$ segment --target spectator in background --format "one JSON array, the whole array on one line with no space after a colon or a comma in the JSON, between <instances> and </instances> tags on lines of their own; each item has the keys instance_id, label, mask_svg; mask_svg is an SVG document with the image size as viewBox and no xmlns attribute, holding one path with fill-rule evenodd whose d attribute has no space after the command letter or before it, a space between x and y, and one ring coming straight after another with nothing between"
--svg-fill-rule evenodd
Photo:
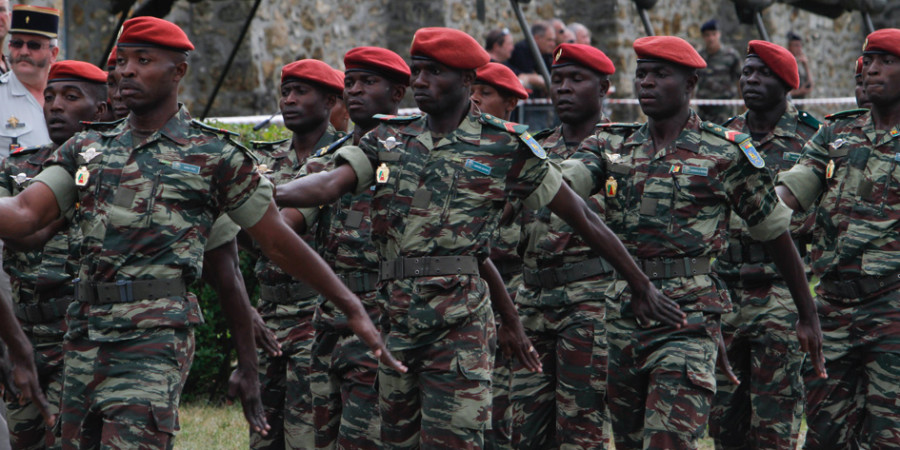
<instances>
[{"instance_id":1,"label":"spectator in background","mask_svg":"<svg viewBox=\"0 0 900 450\"><path fill-rule=\"evenodd\" d=\"M591 33L589 29L584 25L576 22L577 23L571 23L567 28L574 33L575 39L575 43L580 44L587 45L591 45Z\"/></svg>"},{"instance_id":2,"label":"spectator in background","mask_svg":"<svg viewBox=\"0 0 900 450\"><path fill-rule=\"evenodd\" d=\"M548 22L554 30L556 34L556 46L565 41L562 40L566 30L566 23L559 18L554 18L548 21Z\"/></svg>"},{"instance_id":3,"label":"spectator in background","mask_svg":"<svg viewBox=\"0 0 900 450\"><path fill-rule=\"evenodd\" d=\"M700 79L696 89L696 99L738 99L738 81L740 77L743 60L742 56L732 47L726 46L721 43L717 21L713 19L706 22L700 27L705 47L698 52L708 65L699 71ZM698 112L702 120L721 124L735 114L735 108L727 105L704 105L697 108Z\"/></svg>"},{"instance_id":4,"label":"spectator in background","mask_svg":"<svg viewBox=\"0 0 900 450\"><path fill-rule=\"evenodd\" d=\"M800 99L805 98L811 93L813 86L813 78L809 66L808 60L803 49L803 38L799 35L793 32L788 32L787 36L788 42L788 49L794 56L797 62L800 79L800 84L798 88L791 91L790 94L793 99Z\"/></svg>"},{"instance_id":5,"label":"spectator in background","mask_svg":"<svg viewBox=\"0 0 900 450\"><path fill-rule=\"evenodd\" d=\"M575 35L573 31L572 31L567 27L562 29L562 31L557 33L557 42L562 43L566 43L570 44L575 43Z\"/></svg>"},{"instance_id":6,"label":"spectator in background","mask_svg":"<svg viewBox=\"0 0 900 450\"><path fill-rule=\"evenodd\" d=\"M11 10L9 0L0 0L0 44L2 44L9 31L12 11ZM8 72L10 68L10 63L2 50L0 50L0 74Z\"/></svg>"},{"instance_id":7,"label":"spectator in background","mask_svg":"<svg viewBox=\"0 0 900 450\"><path fill-rule=\"evenodd\" d=\"M510 58L513 52L514 46L512 36L508 28L490 30L485 36L485 49L489 54L492 62L501 63L505 64Z\"/></svg>"},{"instance_id":8,"label":"spectator in background","mask_svg":"<svg viewBox=\"0 0 900 450\"><path fill-rule=\"evenodd\" d=\"M507 64L516 74L525 87L533 91L532 97L546 97L546 90L545 82L538 70L537 63L534 59L526 40L517 43ZM556 32L549 22L537 22L531 26L531 32L544 61L545 66L549 68L552 64L552 53L556 45Z\"/></svg>"}]
</instances>

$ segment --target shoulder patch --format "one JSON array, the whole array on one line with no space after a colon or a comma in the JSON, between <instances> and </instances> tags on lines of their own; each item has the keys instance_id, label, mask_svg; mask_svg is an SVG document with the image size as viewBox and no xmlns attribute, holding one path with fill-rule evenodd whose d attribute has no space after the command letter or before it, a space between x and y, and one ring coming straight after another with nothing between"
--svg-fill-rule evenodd
<instances>
[{"instance_id":1,"label":"shoulder patch","mask_svg":"<svg viewBox=\"0 0 900 450\"><path fill-rule=\"evenodd\" d=\"M479 119L482 123L487 124L499 129L515 134L522 134L528 130L528 125L520 124L514 122L506 121L490 114L483 113L479 117Z\"/></svg>"},{"instance_id":2,"label":"shoulder patch","mask_svg":"<svg viewBox=\"0 0 900 450\"><path fill-rule=\"evenodd\" d=\"M410 115L406 115L402 116L398 115L376 114L373 118L384 121L393 123L397 123L410 122L418 119L423 116L418 114Z\"/></svg>"},{"instance_id":3,"label":"shoulder patch","mask_svg":"<svg viewBox=\"0 0 900 450\"><path fill-rule=\"evenodd\" d=\"M734 130L730 130L711 122L701 122L701 129L711 133L737 145L755 168L765 168L765 162L753 145L751 137L748 135Z\"/></svg>"},{"instance_id":4,"label":"shoulder patch","mask_svg":"<svg viewBox=\"0 0 900 450\"><path fill-rule=\"evenodd\" d=\"M823 118L826 120L832 121L847 118L852 118L857 117L869 111L868 109L862 108L847 110L827 115Z\"/></svg>"},{"instance_id":5,"label":"shoulder patch","mask_svg":"<svg viewBox=\"0 0 900 450\"><path fill-rule=\"evenodd\" d=\"M352 135L353 134L346 134L346 135L337 140L331 144L327 146L321 148L317 150L313 156L318 157L325 155L339 148L345 144Z\"/></svg>"},{"instance_id":6,"label":"shoulder patch","mask_svg":"<svg viewBox=\"0 0 900 450\"><path fill-rule=\"evenodd\" d=\"M239 138L240 134L223 128L217 128L194 119L191 120L191 125L198 128L215 133L228 135Z\"/></svg>"},{"instance_id":7,"label":"shoulder patch","mask_svg":"<svg viewBox=\"0 0 900 450\"><path fill-rule=\"evenodd\" d=\"M286 138L281 140L271 141L250 141L251 148L254 150L259 150L270 149L279 146L285 142L289 141L292 138Z\"/></svg>"},{"instance_id":8,"label":"shoulder patch","mask_svg":"<svg viewBox=\"0 0 900 450\"><path fill-rule=\"evenodd\" d=\"M798 113L799 121L815 129L817 129L821 126L821 122L813 116L807 112L800 110Z\"/></svg>"}]
</instances>

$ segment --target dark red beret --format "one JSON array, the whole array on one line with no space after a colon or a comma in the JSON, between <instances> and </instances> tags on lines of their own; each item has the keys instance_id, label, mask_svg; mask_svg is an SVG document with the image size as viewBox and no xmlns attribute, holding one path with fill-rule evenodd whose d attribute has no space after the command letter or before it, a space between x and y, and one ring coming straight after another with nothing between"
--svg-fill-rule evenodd
<instances>
[{"instance_id":1,"label":"dark red beret","mask_svg":"<svg viewBox=\"0 0 900 450\"><path fill-rule=\"evenodd\" d=\"M863 46L863 53L889 53L900 57L900 29L892 28L887 28L878 30L868 35Z\"/></svg>"},{"instance_id":2,"label":"dark red beret","mask_svg":"<svg viewBox=\"0 0 900 450\"><path fill-rule=\"evenodd\" d=\"M114 70L116 66L117 52L117 47L114 46L111 52L107 62L107 70L110 71Z\"/></svg>"},{"instance_id":3,"label":"dark red beret","mask_svg":"<svg viewBox=\"0 0 900 450\"><path fill-rule=\"evenodd\" d=\"M304 59L285 65L282 69L281 83L283 84L292 79L296 79L313 83L321 86L327 90L343 92L344 86L343 78L342 74L339 76L337 71L327 64L321 61L312 59Z\"/></svg>"},{"instance_id":4,"label":"dark red beret","mask_svg":"<svg viewBox=\"0 0 900 450\"><path fill-rule=\"evenodd\" d=\"M490 56L474 38L459 30L439 27L417 29L410 50L411 57L432 59L449 67L460 69L476 69L490 62Z\"/></svg>"},{"instance_id":5,"label":"dark red beret","mask_svg":"<svg viewBox=\"0 0 900 450\"><path fill-rule=\"evenodd\" d=\"M66 81L84 81L94 83L107 84L107 73L101 69L94 65L86 62L71 60L66 60L53 63L50 69L47 83Z\"/></svg>"},{"instance_id":6,"label":"dark red beret","mask_svg":"<svg viewBox=\"0 0 900 450\"><path fill-rule=\"evenodd\" d=\"M347 52L344 58L345 72L360 71L365 71L372 72L398 82L408 85L411 73L408 64L396 53L387 49L376 47L357 47Z\"/></svg>"},{"instance_id":7,"label":"dark red beret","mask_svg":"<svg viewBox=\"0 0 900 450\"><path fill-rule=\"evenodd\" d=\"M793 55L786 49L779 45L765 41L759 40L752 40L748 42L747 56L756 55L762 60L764 64L792 89L797 89L799 86L799 76L797 62Z\"/></svg>"},{"instance_id":8,"label":"dark red beret","mask_svg":"<svg viewBox=\"0 0 900 450\"><path fill-rule=\"evenodd\" d=\"M500 90L506 91L511 94L520 99L527 99L529 95L513 71L504 65L491 62L482 67L478 68L476 74L476 81L490 85Z\"/></svg>"},{"instance_id":9,"label":"dark red beret","mask_svg":"<svg viewBox=\"0 0 900 450\"><path fill-rule=\"evenodd\" d=\"M583 44L563 43L558 46L554 51L554 56L552 68L560 67L572 64L580 65L587 68L603 74L609 75L615 73L615 68L613 62L600 50L592 46Z\"/></svg>"},{"instance_id":10,"label":"dark red beret","mask_svg":"<svg viewBox=\"0 0 900 450\"><path fill-rule=\"evenodd\" d=\"M863 57L861 56L856 60L855 69L855 74L857 75L861 75L863 67Z\"/></svg>"},{"instance_id":11,"label":"dark red beret","mask_svg":"<svg viewBox=\"0 0 900 450\"><path fill-rule=\"evenodd\" d=\"M178 25L162 19L146 16L142 16L127 20L124 24L117 45L121 47L157 47L179 51L193 51L194 47L183 30Z\"/></svg>"},{"instance_id":12,"label":"dark red beret","mask_svg":"<svg viewBox=\"0 0 900 450\"><path fill-rule=\"evenodd\" d=\"M706 68L706 63L703 59L691 45L683 39L673 36L650 36L637 39L632 45L639 60L661 60L670 62L692 68Z\"/></svg>"}]
</instances>

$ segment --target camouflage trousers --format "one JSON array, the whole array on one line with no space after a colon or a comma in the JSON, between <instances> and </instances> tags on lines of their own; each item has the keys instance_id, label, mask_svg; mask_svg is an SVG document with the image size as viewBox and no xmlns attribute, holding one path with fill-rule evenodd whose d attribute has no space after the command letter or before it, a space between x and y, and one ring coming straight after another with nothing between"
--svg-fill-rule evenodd
<instances>
[{"instance_id":1,"label":"camouflage trousers","mask_svg":"<svg viewBox=\"0 0 900 450\"><path fill-rule=\"evenodd\" d=\"M266 436L250 430L250 448L271 450L282 449L310 449L315 447L312 402L309 384L309 372L311 361L311 349L314 336L313 315L311 310L308 314L283 317L266 318L266 325L274 331L282 347L282 355L274 358L262 351L258 351L259 365L259 378L262 402L265 409L268 423L272 427Z\"/></svg>"},{"instance_id":2,"label":"camouflage trousers","mask_svg":"<svg viewBox=\"0 0 900 450\"><path fill-rule=\"evenodd\" d=\"M641 328L632 316L607 321L607 334L609 353L607 394L616 449L695 449L705 430L712 400L716 388L714 375L720 322L720 315L698 312L687 312L687 325L679 329L662 326Z\"/></svg>"},{"instance_id":3,"label":"camouflage trousers","mask_svg":"<svg viewBox=\"0 0 900 450\"><path fill-rule=\"evenodd\" d=\"M47 428L37 407L31 402L21 406L17 401L6 401L7 420L12 448L25 450L30 449L59 448L59 443L54 429ZM39 343L32 339L32 344L34 348L34 358L41 388L47 399L52 414L58 414L62 391L64 354L62 341L60 335L60 340L56 342Z\"/></svg>"},{"instance_id":4,"label":"camouflage trousers","mask_svg":"<svg viewBox=\"0 0 900 450\"><path fill-rule=\"evenodd\" d=\"M741 384L735 387L720 371L716 373L717 389L710 415L709 433L718 449L796 449L803 411L802 367L804 356L800 349L794 328L797 320L797 312L788 288L780 280L774 283L746 288L734 287L729 290L735 309L722 317L722 331L731 365Z\"/></svg>"},{"instance_id":5,"label":"camouflage trousers","mask_svg":"<svg viewBox=\"0 0 900 450\"><path fill-rule=\"evenodd\" d=\"M810 363L806 365L804 379L807 391L807 414L808 432L805 445L806 449L840 449L851 448L874 449L897 448L900 444L900 397L897 390L900 385L900 292L894 291L881 297L850 305L829 302L820 297L816 302L824 339L823 343L828 379L816 378Z\"/></svg>"},{"instance_id":6,"label":"camouflage trousers","mask_svg":"<svg viewBox=\"0 0 900 450\"><path fill-rule=\"evenodd\" d=\"M392 351L394 357L408 366L408 373L402 374L383 365L379 366L378 381L379 403L382 419L382 442L385 449L483 449L484 430L491 425L491 375L496 344L496 331L491 308L479 308L466 319L449 329L443 339L431 345Z\"/></svg>"},{"instance_id":7,"label":"camouflage trousers","mask_svg":"<svg viewBox=\"0 0 900 450\"><path fill-rule=\"evenodd\" d=\"M512 362L502 351L499 346L495 352L495 361L492 374L492 425L490 429L485 430L484 439L484 449L489 450L508 450L512 448L512 410L510 402L510 391L512 379L511 366Z\"/></svg>"},{"instance_id":8,"label":"camouflage trousers","mask_svg":"<svg viewBox=\"0 0 900 450\"><path fill-rule=\"evenodd\" d=\"M78 336L68 336L65 345L64 385L60 419L61 423L62 445L63 449L118 448L173 449L175 433L178 429L178 406L182 390L194 355L195 345L193 329L154 328L148 329L135 338L118 341L94 341Z\"/></svg>"},{"instance_id":9,"label":"camouflage trousers","mask_svg":"<svg viewBox=\"0 0 900 450\"><path fill-rule=\"evenodd\" d=\"M314 411L315 443L317 449L346 449L375 450L380 448L380 417L378 413L378 399L375 385L378 363L368 346L349 330L317 329L312 350L312 361L310 373L310 386Z\"/></svg>"},{"instance_id":10,"label":"camouflage trousers","mask_svg":"<svg viewBox=\"0 0 900 450\"><path fill-rule=\"evenodd\" d=\"M513 447L517 449L546 449L550 448L593 449L607 448L610 439L606 431L608 416L606 405L606 377L607 355L606 333L604 323L605 299L562 306L546 307L520 306L519 313L525 330L541 357L543 373L530 372L519 362L514 362L511 398L513 409Z\"/></svg>"}]
</instances>

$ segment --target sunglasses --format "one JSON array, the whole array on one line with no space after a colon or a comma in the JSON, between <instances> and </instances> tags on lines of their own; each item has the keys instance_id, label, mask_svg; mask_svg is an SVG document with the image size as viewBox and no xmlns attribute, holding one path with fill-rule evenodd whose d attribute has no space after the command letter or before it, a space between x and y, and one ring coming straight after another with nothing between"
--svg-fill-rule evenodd
<instances>
[{"instance_id":1,"label":"sunglasses","mask_svg":"<svg viewBox=\"0 0 900 450\"><path fill-rule=\"evenodd\" d=\"M36 51L40 50L45 47L44 43L38 41L28 40L30 41L25 41L21 39L10 39L8 44L10 48L16 49L20 49L25 45L29 50ZM48 42L47 47L50 46Z\"/></svg>"}]
</instances>

